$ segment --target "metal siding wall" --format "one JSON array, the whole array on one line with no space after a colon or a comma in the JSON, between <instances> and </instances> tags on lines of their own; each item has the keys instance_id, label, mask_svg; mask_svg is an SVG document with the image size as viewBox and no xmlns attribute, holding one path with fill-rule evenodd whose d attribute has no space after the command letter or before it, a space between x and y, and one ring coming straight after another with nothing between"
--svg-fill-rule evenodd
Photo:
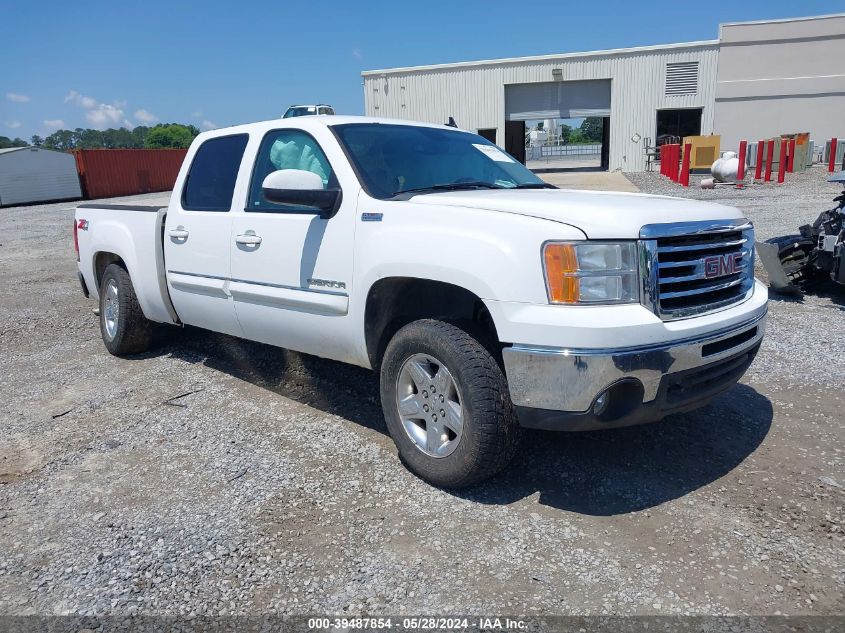
<instances>
[{"instance_id":1,"label":"metal siding wall","mask_svg":"<svg viewBox=\"0 0 845 633\"><path fill-rule=\"evenodd\" d=\"M70 154L50 150L25 148L17 151L0 154L0 205L4 206L50 200L72 199L81 197L80 185L73 158Z\"/></svg>"},{"instance_id":2,"label":"metal siding wall","mask_svg":"<svg viewBox=\"0 0 845 633\"><path fill-rule=\"evenodd\" d=\"M656 135L656 110L660 108L702 107L702 134L712 133L718 47L716 43L657 50L534 61L499 63L414 71L404 71L364 76L366 115L444 124L452 115L461 128L473 131L483 128L496 128L498 143L504 145L504 85L551 81L553 68L560 68L564 80L612 79L611 114L610 170L640 171L646 167L642 146L630 140L634 134L654 139ZM665 66L666 62L699 61L698 94L664 97Z\"/></svg>"}]
</instances>

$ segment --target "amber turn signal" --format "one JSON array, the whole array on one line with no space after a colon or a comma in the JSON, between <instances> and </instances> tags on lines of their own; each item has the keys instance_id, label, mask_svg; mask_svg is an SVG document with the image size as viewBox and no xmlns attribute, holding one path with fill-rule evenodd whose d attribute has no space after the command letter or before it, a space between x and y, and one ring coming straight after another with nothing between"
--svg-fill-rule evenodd
<instances>
[{"instance_id":1,"label":"amber turn signal","mask_svg":"<svg viewBox=\"0 0 845 633\"><path fill-rule=\"evenodd\" d=\"M578 265L575 246L571 244L549 243L544 246L544 258L546 278L549 300L553 303L575 303L579 301L579 287L578 278L572 275L578 270Z\"/></svg>"}]
</instances>

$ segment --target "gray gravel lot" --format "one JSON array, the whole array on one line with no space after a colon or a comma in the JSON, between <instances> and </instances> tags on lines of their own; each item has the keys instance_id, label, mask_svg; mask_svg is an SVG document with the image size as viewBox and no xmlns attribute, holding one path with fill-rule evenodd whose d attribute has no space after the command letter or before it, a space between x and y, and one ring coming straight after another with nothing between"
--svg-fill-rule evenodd
<instances>
[{"instance_id":1,"label":"gray gravel lot","mask_svg":"<svg viewBox=\"0 0 845 633\"><path fill-rule=\"evenodd\" d=\"M106 354L90 304L79 292L71 248L71 203L0 209L0 400L0 614L305 614L666 614L845 613L843 377L845 373L845 299L834 291L795 300L772 300L769 336L743 383L704 409L650 426L599 433L564 435L532 433L512 467L488 484L457 494L429 487L402 468L381 418L376 379L367 371L194 329L173 330L150 354L121 360ZM816 216L836 191L816 171L780 187L684 191L652 174L630 176L642 190L715 199L745 208L763 237L788 233Z\"/></svg>"}]
</instances>

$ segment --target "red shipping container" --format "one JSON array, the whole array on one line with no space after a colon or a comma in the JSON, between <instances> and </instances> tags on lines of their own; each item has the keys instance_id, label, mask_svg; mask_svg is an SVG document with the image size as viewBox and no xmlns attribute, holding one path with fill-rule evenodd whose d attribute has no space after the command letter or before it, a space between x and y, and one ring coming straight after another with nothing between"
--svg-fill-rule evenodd
<instances>
[{"instance_id":1,"label":"red shipping container","mask_svg":"<svg viewBox=\"0 0 845 633\"><path fill-rule=\"evenodd\" d=\"M84 198L91 199L113 197L172 190L187 149L84 149L74 151L77 167Z\"/></svg>"}]
</instances>

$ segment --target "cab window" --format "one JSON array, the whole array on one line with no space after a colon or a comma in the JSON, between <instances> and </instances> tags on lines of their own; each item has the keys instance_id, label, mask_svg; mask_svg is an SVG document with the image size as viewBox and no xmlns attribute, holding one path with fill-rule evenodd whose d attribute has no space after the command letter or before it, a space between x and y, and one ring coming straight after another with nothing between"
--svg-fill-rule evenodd
<instances>
[{"instance_id":1,"label":"cab window","mask_svg":"<svg viewBox=\"0 0 845 633\"><path fill-rule=\"evenodd\" d=\"M194 157L182 190L182 206L185 210L206 211L229 211L232 205L233 194L241 162L248 139L248 135L240 134L209 139L200 146Z\"/></svg>"},{"instance_id":2,"label":"cab window","mask_svg":"<svg viewBox=\"0 0 845 633\"><path fill-rule=\"evenodd\" d=\"M315 139L309 134L300 130L275 130L267 134L263 139L257 155L250 186L250 191L246 211L283 212L294 212L301 211L313 213L313 208L304 207L300 208L278 205L266 200L263 195L262 184L267 175L276 170L289 169L305 170L316 174L320 177L324 189L338 187L335 176L325 154Z\"/></svg>"}]
</instances>

